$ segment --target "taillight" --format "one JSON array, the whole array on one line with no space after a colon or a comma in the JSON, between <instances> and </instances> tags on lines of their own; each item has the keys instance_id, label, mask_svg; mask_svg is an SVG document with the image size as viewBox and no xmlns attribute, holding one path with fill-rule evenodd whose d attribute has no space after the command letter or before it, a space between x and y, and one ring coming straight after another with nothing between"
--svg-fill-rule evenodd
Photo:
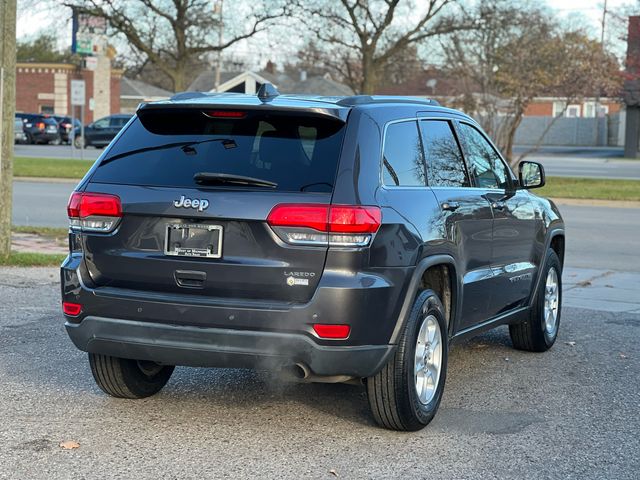
<instances>
[{"instance_id":1,"label":"taillight","mask_svg":"<svg viewBox=\"0 0 640 480\"><path fill-rule=\"evenodd\" d=\"M242 119L246 117L246 112L241 111L221 110L214 110L212 111L203 111L204 115L211 118L223 118L238 119Z\"/></svg>"},{"instance_id":2,"label":"taillight","mask_svg":"<svg viewBox=\"0 0 640 480\"><path fill-rule=\"evenodd\" d=\"M63 302L62 305L63 313L68 316L77 316L81 313L82 309L82 305L80 304L68 302Z\"/></svg>"},{"instance_id":3,"label":"taillight","mask_svg":"<svg viewBox=\"0 0 640 480\"><path fill-rule=\"evenodd\" d=\"M36 124L36 128L39 130L44 130L45 126L46 125L42 122L40 122Z\"/></svg>"},{"instance_id":4,"label":"taillight","mask_svg":"<svg viewBox=\"0 0 640 480\"><path fill-rule=\"evenodd\" d=\"M119 197L114 195L97 193L77 192L73 192L68 203L67 210L71 228L77 230L92 232L109 232L113 230L122 216L122 209Z\"/></svg>"},{"instance_id":5,"label":"taillight","mask_svg":"<svg viewBox=\"0 0 640 480\"><path fill-rule=\"evenodd\" d=\"M381 223L381 211L379 207L365 206L333 205L318 204L279 204L272 209L267 219L268 223L278 235L282 239L288 243L306 245L359 246L365 246L369 244L373 235L377 232Z\"/></svg>"},{"instance_id":6,"label":"taillight","mask_svg":"<svg viewBox=\"0 0 640 480\"><path fill-rule=\"evenodd\" d=\"M314 324L313 327L314 332L316 333L318 337L326 339L345 339L349 337L350 331L350 326L342 324Z\"/></svg>"}]
</instances>

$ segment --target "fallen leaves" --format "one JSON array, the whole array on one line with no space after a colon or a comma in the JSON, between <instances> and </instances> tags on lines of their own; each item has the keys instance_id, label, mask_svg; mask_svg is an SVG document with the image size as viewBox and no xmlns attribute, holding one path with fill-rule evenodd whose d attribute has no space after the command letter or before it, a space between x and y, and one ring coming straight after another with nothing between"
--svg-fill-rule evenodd
<instances>
[{"instance_id":1,"label":"fallen leaves","mask_svg":"<svg viewBox=\"0 0 640 480\"><path fill-rule=\"evenodd\" d=\"M70 440L66 441L64 441L59 444L59 447L65 450L69 450L76 449L80 447L80 443Z\"/></svg>"},{"instance_id":2,"label":"fallen leaves","mask_svg":"<svg viewBox=\"0 0 640 480\"><path fill-rule=\"evenodd\" d=\"M337 477L339 476L336 470L332 469L328 471L330 472L329 473L334 476Z\"/></svg>"},{"instance_id":3,"label":"fallen leaves","mask_svg":"<svg viewBox=\"0 0 640 480\"><path fill-rule=\"evenodd\" d=\"M567 345L573 347L577 344L576 343L575 341L568 341L564 343Z\"/></svg>"}]
</instances>

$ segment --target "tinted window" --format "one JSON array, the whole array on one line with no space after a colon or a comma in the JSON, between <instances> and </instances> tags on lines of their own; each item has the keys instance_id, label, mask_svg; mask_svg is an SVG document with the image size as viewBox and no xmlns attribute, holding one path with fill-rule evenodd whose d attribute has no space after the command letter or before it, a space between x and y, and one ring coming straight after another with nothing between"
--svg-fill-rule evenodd
<instances>
[{"instance_id":1,"label":"tinted window","mask_svg":"<svg viewBox=\"0 0 640 480\"><path fill-rule=\"evenodd\" d=\"M142 110L116 142L98 167L91 181L98 182L140 185L194 187L198 186L193 178L196 173L205 172L247 176L278 183L277 190L315 192L332 192L345 124L335 119L304 115L285 115L267 112L246 112L244 118L210 118L198 109Z\"/></svg>"},{"instance_id":2,"label":"tinted window","mask_svg":"<svg viewBox=\"0 0 640 480\"><path fill-rule=\"evenodd\" d=\"M478 130L469 125L461 123L460 126L461 135L466 149L467 159L471 172L470 172L475 181L476 186L482 188L492 188L507 189L510 185L510 176L506 166L498 154L491 145Z\"/></svg>"},{"instance_id":3,"label":"tinted window","mask_svg":"<svg viewBox=\"0 0 640 480\"><path fill-rule=\"evenodd\" d=\"M113 127L120 128L124 126L129 119L130 118L124 117L111 117L110 122L110 126Z\"/></svg>"},{"instance_id":4,"label":"tinted window","mask_svg":"<svg viewBox=\"0 0 640 480\"><path fill-rule=\"evenodd\" d=\"M102 118L94 122L93 126L96 128L108 128L109 126L109 118L107 117L103 118Z\"/></svg>"},{"instance_id":5,"label":"tinted window","mask_svg":"<svg viewBox=\"0 0 640 480\"><path fill-rule=\"evenodd\" d=\"M422 148L416 122L412 121L403 122L390 124L386 130L384 143L383 166L383 181L385 185L400 186L426 186L426 176L422 152Z\"/></svg>"},{"instance_id":6,"label":"tinted window","mask_svg":"<svg viewBox=\"0 0 640 480\"><path fill-rule=\"evenodd\" d=\"M421 128L427 167L428 180L429 186L466 187L470 185L460 148L454 136L451 126L448 121L434 120L424 120L419 122Z\"/></svg>"}]
</instances>

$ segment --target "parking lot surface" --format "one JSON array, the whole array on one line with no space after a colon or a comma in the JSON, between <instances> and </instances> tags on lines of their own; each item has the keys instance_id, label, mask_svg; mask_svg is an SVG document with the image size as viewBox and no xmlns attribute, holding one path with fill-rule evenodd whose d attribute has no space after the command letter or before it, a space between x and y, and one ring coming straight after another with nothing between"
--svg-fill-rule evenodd
<instances>
[{"instance_id":1,"label":"parking lot surface","mask_svg":"<svg viewBox=\"0 0 640 480\"><path fill-rule=\"evenodd\" d=\"M541 355L512 350L506 326L453 348L443 403L433 423L420 433L388 432L375 426L369 414L364 389L358 386L284 383L271 374L251 371L177 368L167 387L156 397L135 401L110 398L97 389L89 371L86 355L76 350L66 336L59 308L58 270L0 268L0 346L0 478L38 479L119 478L468 478L637 478L640 467L640 390L640 315L631 307L624 311L600 311L597 302L580 303L582 298L606 295L615 299L614 287L585 282L603 272L574 269L565 276L567 305L564 310L559 338L553 349ZM66 441L78 442L79 448L64 450L58 445Z\"/></svg>"}]
</instances>

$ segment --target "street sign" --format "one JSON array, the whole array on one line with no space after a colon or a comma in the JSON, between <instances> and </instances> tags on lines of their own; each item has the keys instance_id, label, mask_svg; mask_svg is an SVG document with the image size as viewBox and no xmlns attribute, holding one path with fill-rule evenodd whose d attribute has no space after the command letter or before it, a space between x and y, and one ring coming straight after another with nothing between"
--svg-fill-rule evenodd
<instances>
[{"instance_id":1,"label":"street sign","mask_svg":"<svg viewBox=\"0 0 640 480\"><path fill-rule=\"evenodd\" d=\"M94 55L101 52L106 44L107 20L104 18L78 12L75 8L73 14L72 37L72 52L87 55Z\"/></svg>"},{"instance_id":2,"label":"street sign","mask_svg":"<svg viewBox=\"0 0 640 480\"><path fill-rule=\"evenodd\" d=\"M84 58L85 67L87 70L94 71L97 69L98 65L98 58L93 56L89 56Z\"/></svg>"},{"instance_id":3,"label":"street sign","mask_svg":"<svg viewBox=\"0 0 640 480\"><path fill-rule=\"evenodd\" d=\"M85 80L77 80L71 79L71 105L76 106L84 106L86 97L85 88Z\"/></svg>"}]
</instances>

